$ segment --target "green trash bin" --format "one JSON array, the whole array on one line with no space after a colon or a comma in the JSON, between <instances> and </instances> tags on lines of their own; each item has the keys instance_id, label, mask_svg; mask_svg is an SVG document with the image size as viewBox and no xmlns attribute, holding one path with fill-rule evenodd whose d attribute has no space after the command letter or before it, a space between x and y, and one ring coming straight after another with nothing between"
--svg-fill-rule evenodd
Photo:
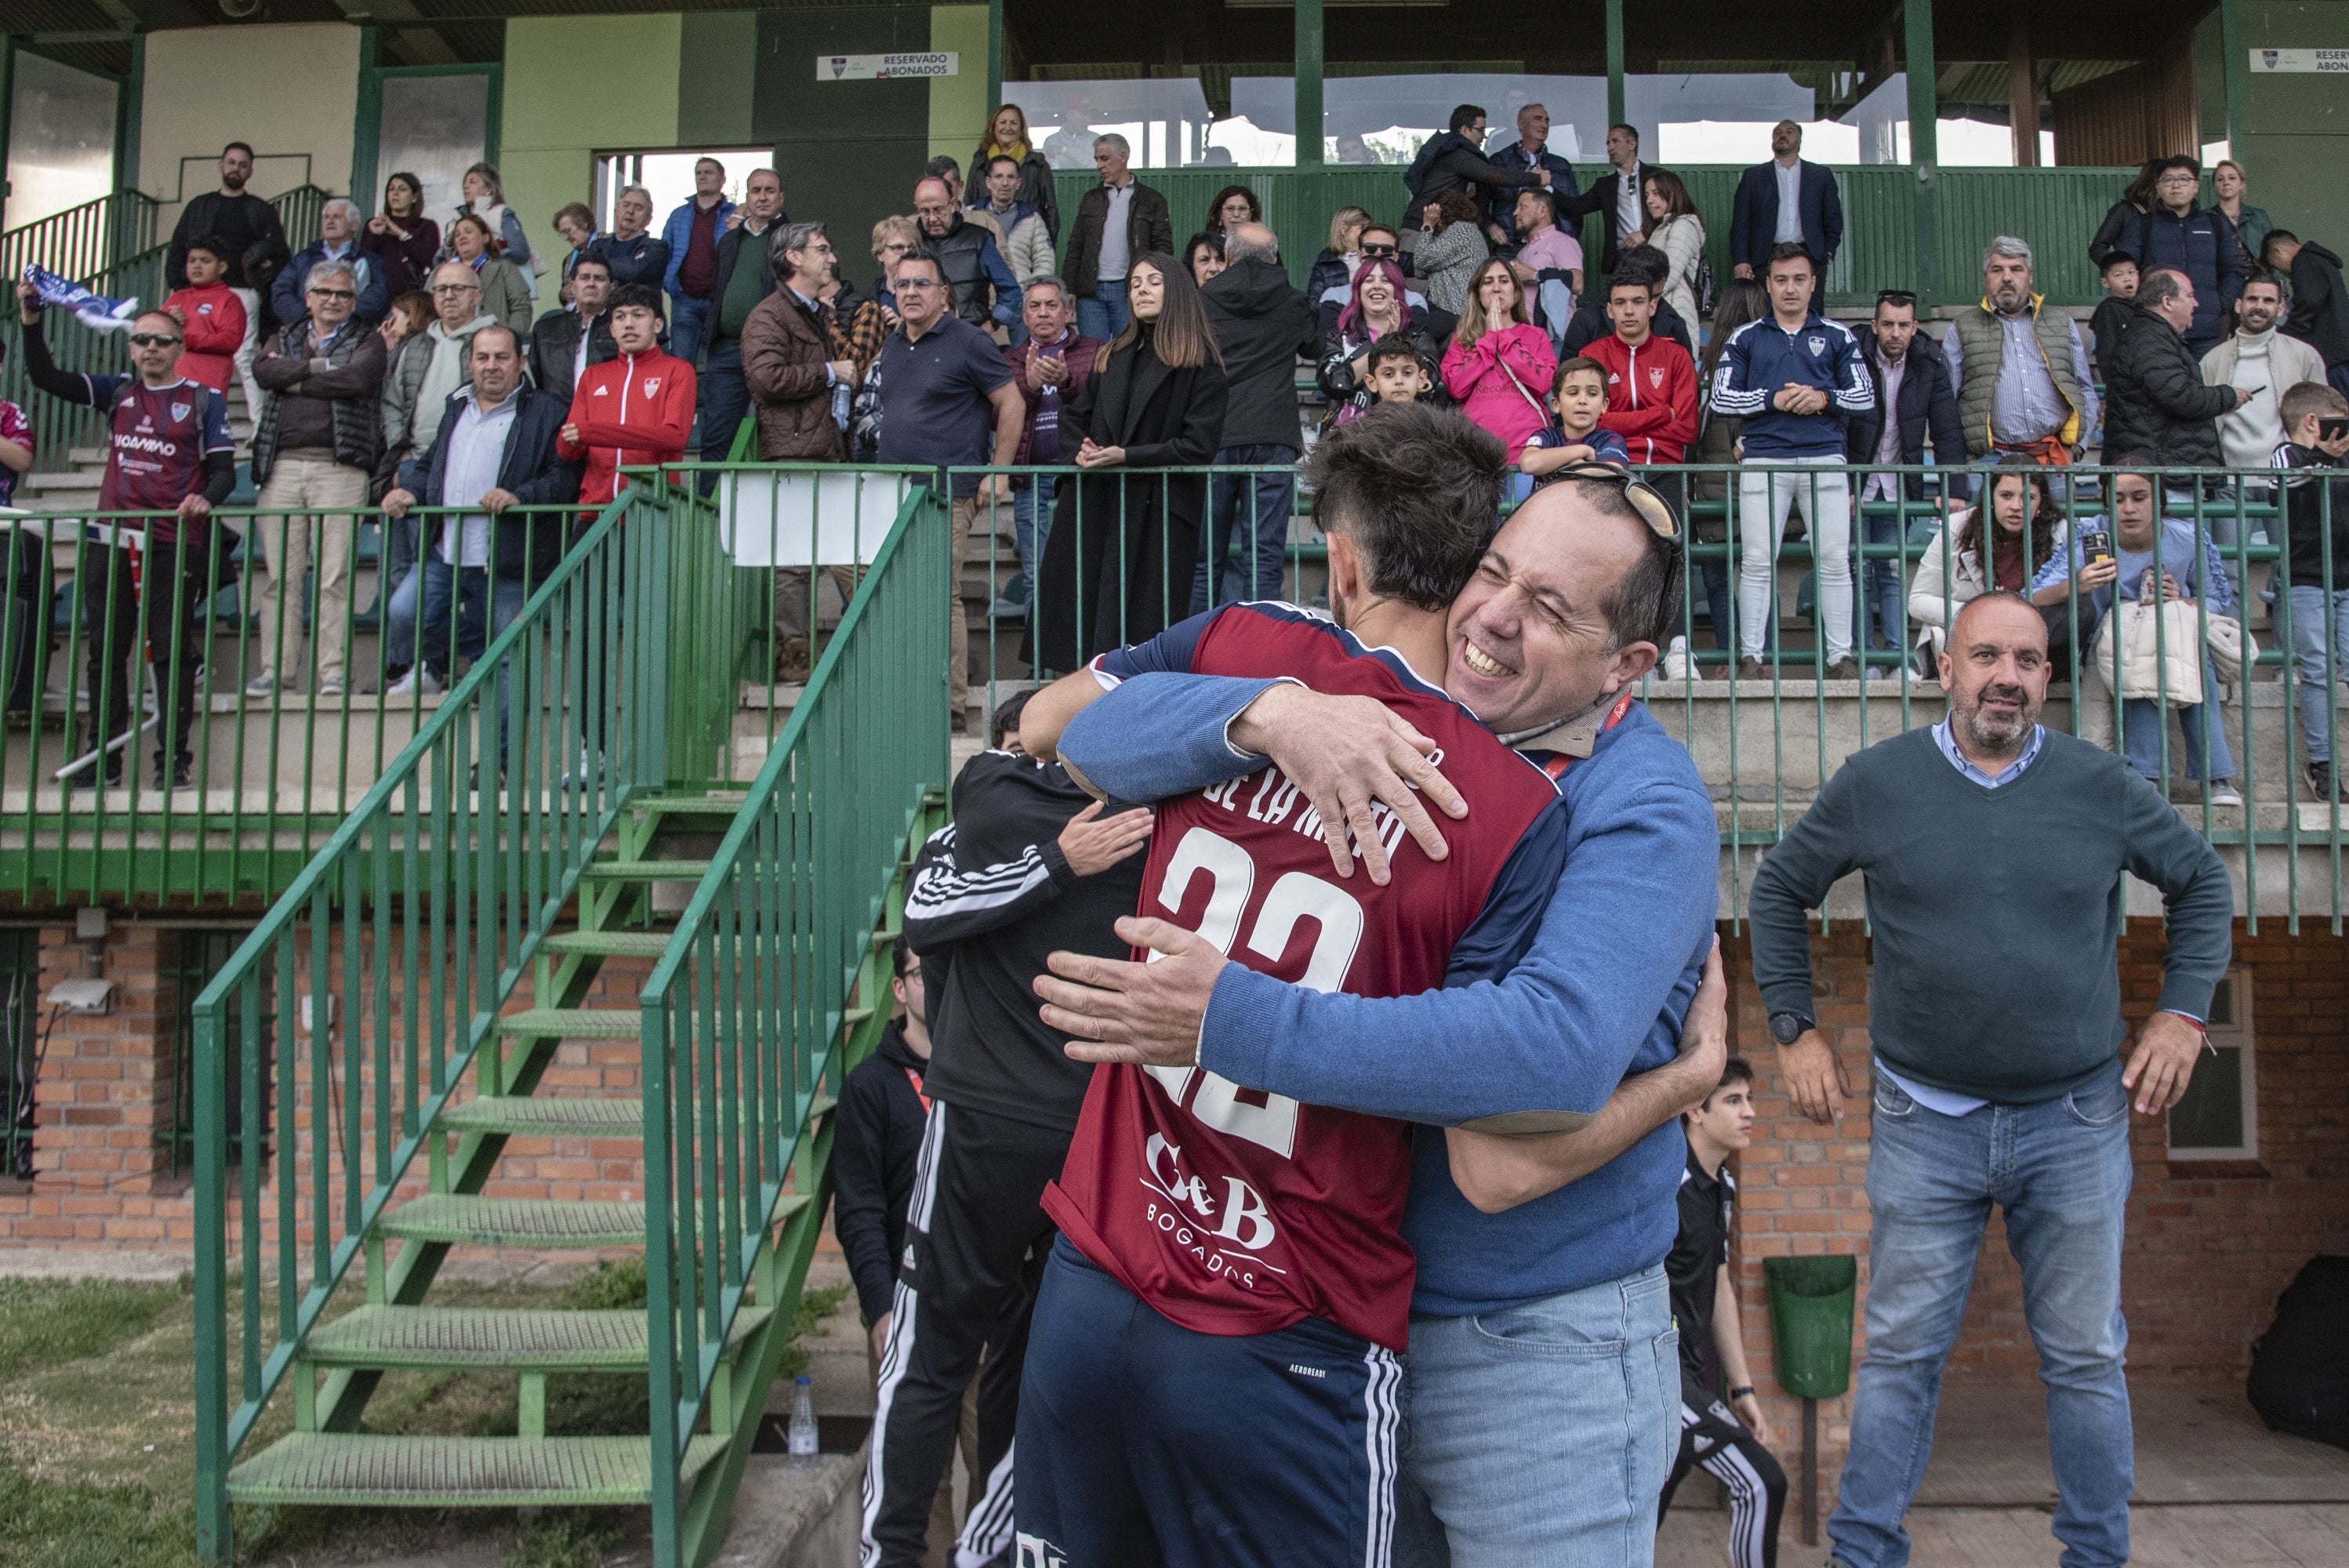
<instances>
[{"instance_id":1,"label":"green trash bin","mask_svg":"<svg viewBox=\"0 0 2349 1568\"><path fill-rule=\"evenodd\" d=\"M1857 1280L1856 1255L1770 1257L1764 1260L1773 1336L1776 1381L1789 1395L1808 1399L1837 1398L1848 1389Z\"/></svg>"}]
</instances>

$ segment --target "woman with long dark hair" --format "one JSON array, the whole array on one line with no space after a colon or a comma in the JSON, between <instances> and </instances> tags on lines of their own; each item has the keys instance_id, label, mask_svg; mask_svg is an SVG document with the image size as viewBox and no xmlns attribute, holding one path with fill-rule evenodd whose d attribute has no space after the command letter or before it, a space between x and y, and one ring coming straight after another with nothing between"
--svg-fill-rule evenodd
<instances>
[{"instance_id":1,"label":"woman with long dark hair","mask_svg":"<svg viewBox=\"0 0 2349 1568\"><path fill-rule=\"evenodd\" d=\"M983 200L984 172L991 158L1010 157L1019 164L1020 184L1015 200L1035 209L1056 246L1060 243L1059 212L1052 170L1043 154L1032 145L1024 110L1017 104L1006 103L998 106L988 118L987 129L968 165L970 184Z\"/></svg>"},{"instance_id":2,"label":"woman with long dark hair","mask_svg":"<svg viewBox=\"0 0 2349 1568\"><path fill-rule=\"evenodd\" d=\"M1211 201L1203 228L1205 232L1222 235L1237 224L1262 222L1262 207L1255 193L1247 186L1236 184L1222 188Z\"/></svg>"},{"instance_id":3,"label":"woman with long dark hair","mask_svg":"<svg viewBox=\"0 0 2349 1568\"><path fill-rule=\"evenodd\" d=\"M1441 366L1444 387L1470 420L1504 441L1509 462L1516 462L1528 438L1550 422L1549 399L1558 362L1547 331L1530 324L1525 294L1506 260L1492 257L1477 269Z\"/></svg>"},{"instance_id":4,"label":"woman with long dark hair","mask_svg":"<svg viewBox=\"0 0 2349 1568\"><path fill-rule=\"evenodd\" d=\"M1196 287L1174 256L1151 252L1134 259L1126 283L1133 318L1096 359L1093 373L1061 416L1061 450L1075 438L1076 481L1061 483L1050 533L1040 550L1030 651L1032 665L1063 672L1076 669L1098 653L1155 634L1185 614L1198 555L1198 532L1206 509L1207 475L1152 470L1208 464L1220 445L1228 395L1222 358Z\"/></svg>"},{"instance_id":5,"label":"woman with long dark hair","mask_svg":"<svg viewBox=\"0 0 2349 1568\"><path fill-rule=\"evenodd\" d=\"M1927 634L1935 654L1940 651L1960 609L1971 600L1994 589L2025 593L2039 570L2064 546L2068 521L2055 500L2047 470L2024 453L2003 454L1990 473L1979 505L1947 522L1923 552L1909 595L1909 619ZM2062 604L2068 593L2068 582L2033 596L2042 605ZM1986 531L1992 542L1986 557L1982 541Z\"/></svg>"},{"instance_id":6,"label":"woman with long dark hair","mask_svg":"<svg viewBox=\"0 0 2349 1568\"><path fill-rule=\"evenodd\" d=\"M2106 256L2118 247L2124 236L2134 234L2146 212L2149 211L2156 200L2155 191L2160 174L2169 160L2164 155L2147 159L2137 174L2125 189L2120 198L2108 211L2087 247L2091 262L2101 270Z\"/></svg>"},{"instance_id":7,"label":"woman with long dark hair","mask_svg":"<svg viewBox=\"0 0 2349 1568\"><path fill-rule=\"evenodd\" d=\"M1381 258L1363 262L1354 279L1352 296L1326 336L1317 379L1331 407L1330 424L1344 423L1368 410L1375 399L1368 380L1366 359L1371 346L1381 337L1399 334L1411 343L1432 387L1442 387L1443 348L1424 325L1424 312L1413 308L1406 298L1404 277L1399 263Z\"/></svg>"},{"instance_id":8,"label":"woman with long dark hair","mask_svg":"<svg viewBox=\"0 0 2349 1568\"><path fill-rule=\"evenodd\" d=\"M1694 334L1700 319L1696 284L1707 232L1682 178L1667 170L1648 170L1643 176L1642 206L1649 221L1646 242L1664 253L1670 267L1663 287L1664 300Z\"/></svg>"},{"instance_id":9,"label":"woman with long dark hair","mask_svg":"<svg viewBox=\"0 0 2349 1568\"><path fill-rule=\"evenodd\" d=\"M395 171L386 181L379 211L367 222L360 242L361 251L373 257L385 271L390 294L396 295L425 287L442 241L439 224L424 214L424 199L419 177L409 171Z\"/></svg>"}]
</instances>

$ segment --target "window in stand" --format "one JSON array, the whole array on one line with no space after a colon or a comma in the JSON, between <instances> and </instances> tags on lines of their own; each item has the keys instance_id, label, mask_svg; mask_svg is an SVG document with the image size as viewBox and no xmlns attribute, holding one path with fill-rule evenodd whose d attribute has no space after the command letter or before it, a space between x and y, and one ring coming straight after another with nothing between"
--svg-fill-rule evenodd
<instances>
[{"instance_id":1,"label":"window in stand","mask_svg":"<svg viewBox=\"0 0 2349 1568\"><path fill-rule=\"evenodd\" d=\"M1206 83L1198 77L1122 79L1095 77L1006 83L1005 98L1019 106L1028 119L1031 140L1055 170L1079 170L1092 168L1092 144L1097 137L1115 132L1127 139L1130 166L1141 170L1233 166L1278 167L1294 164L1294 78L1279 77L1243 77L1218 70ZM1224 102L1211 101L1210 88L1222 88Z\"/></svg>"},{"instance_id":2,"label":"window in stand","mask_svg":"<svg viewBox=\"0 0 2349 1568\"><path fill-rule=\"evenodd\" d=\"M1330 164L1409 165L1430 137L1447 129L1453 110L1464 103L1482 107L1487 113L1486 153L1495 153L1518 140L1517 116L1523 107L1539 102L1549 114L1548 150L1571 161L1587 162L1604 159L1608 82L1604 77L1530 76L1516 70L1360 75L1339 74L1380 67L1335 66L1324 82L1324 158Z\"/></svg>"},{"instance_id":3,"label":"window in stand","mask_svg":"<svg viewBox=\"0 0 2349 1568\"><path fill-rule=\"evenodd\" d=\"M1804 128L1803 156L1811 161L1837 166L1899 165L1912 160L1905 71L1870 80L1841 62L1799 62L1739 69L1737 62L1685 62L1688 69L1626 77L1626 116L1654 141L1654 160L1665 165L1752 165L1770 159L1770 131L1780 119L1793 119ZM1956 67L1959 97L1944 90L1937 123L1939 162L1945 167L2012 167L2015 161L2010 129L1992 117L2005 114L2003 63ZM2041 130L2041 163L2054 163L2054 133ZM1970 85L1978 75L1987 83L1994 71L1999 97L1973 90Z\"/></svg>"}]
</instances>

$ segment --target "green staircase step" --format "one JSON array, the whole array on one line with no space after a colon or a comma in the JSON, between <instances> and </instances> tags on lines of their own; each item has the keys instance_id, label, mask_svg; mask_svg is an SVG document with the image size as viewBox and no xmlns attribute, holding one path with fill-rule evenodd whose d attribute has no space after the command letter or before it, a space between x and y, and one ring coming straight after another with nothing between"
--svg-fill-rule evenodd
<instances>
[{"instance_id":1,"label":"green staircase step","mask_svg":"<svg viewBox=\"0 0 2349 1568\"><path fill-rule=\"evenodd\" d=\"M626 861L616 860L592 861L582 872L582 879L593 881L662 882L699 882L710 868L709 860L662 860Z\"/></svg>"},{"instance_id":2,"label":"green staircase step","mask_svg":"<svg viewBox=\"0 0 2349 1568\"><path fill-rule=\"evenodd\" d=\"M528 1439L294 1433L232 1470L227 1482L232 1499L247 1503L329 1503L340 1506L627 1506L649 1502L651 1469L648 1440L641 1437L578 1437ZM681 1472L688 1480L722 1454L727 1439L696 1435L687 1446Z\"/></svg>"},{"instance_id":3,"label":"green staircase step","mask_svg":"<svg viewBox=\"0 0 2349 1568\"><path fill-rule=\"evenodd\" d=\"M640 957L657 958L664 954L673 934L668 932L628 930L579 931L553 934L543 942L542 948L548 953L604 957Z\"/></svg>"},{"instance_id":4,"label":"green staircase step","mask_svg":"<svg viewBox=\"0 0 2349 1568\"><path fill-rule=\"evenodd\" d=\"M372 1368L415 1367L584 1372L643 1371L647 1360L647 1315L641 1310L563 1311L370 1305L354 1311L316 1331L304 1346L303 1359L321 1365ZM745 1306L738 1314L728 1345L737 1346L772 1315L770 1308Z\"/></svg>"},{"instance_id":5,"label":"green staircase step","mask_svg":"<svg viewBox=\"0 0 2349 1568\"><path fill-rule=\"evenodd\" d=\"M636 1038L640 1033L641 1015L636 1009L533 1008L500 1017L498 1032L506 1037L555 1037L564 1038Z\"/></svg>"},{"instance_id":6,"label":"green staircase step","mask_svg":"<svg viewBox=\"0 0 2349 1568\"><path fill-rule=\"evenodd\" d=\"M447 1108L436 1120L436 1130L524 1136L575 1136L634 1138L641 1134L643 1109L640 1099L547 1096L484 1096Z\"/></svg>"},{"instance_id":7,"label":"green staircase step","mask_svg":"<svg viewBox=\"0 0 2349 1568\"><path fill-rule=\"evenodd\" d=\"M738 813L748 793L744 789L714 795L675 792L655 792L632 795L628 802L629 809L648 814L722 816L730 818Z\"/></svg>"},{"instance_id":8,"label":"green staircase step","mask_svg":"<svg viewBox=\"0 0 2349 1568\"><path fill-rule=\"evenodd\" d=\"M642 1246L646 1239L645 1211L642 1202L499 1199L448 1194L430 1194L395 1207L385 1213L377 1228L388 1237L412 1241L505 1246L576 1248Z\"/></svg>"}]
</instances>

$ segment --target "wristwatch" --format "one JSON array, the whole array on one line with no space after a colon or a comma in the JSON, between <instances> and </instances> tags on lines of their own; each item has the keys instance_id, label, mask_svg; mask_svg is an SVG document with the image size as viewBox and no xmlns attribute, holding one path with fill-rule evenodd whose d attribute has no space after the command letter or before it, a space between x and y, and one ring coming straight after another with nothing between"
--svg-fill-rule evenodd
<instances>
[{"instance_id":1,"label":"wristwatch","mask_svg":"<svg viewBox=\"0 0 2349 1568\"><path fill-rule=\"evenodd\" d=\"M1793 1045L1803 1034L1816 1027L1816 1019L1807 1014L1790 1011L1772 1012L1768 1020L1771 1036L1779 1046Z\"/></svg>"}]
</instances>

